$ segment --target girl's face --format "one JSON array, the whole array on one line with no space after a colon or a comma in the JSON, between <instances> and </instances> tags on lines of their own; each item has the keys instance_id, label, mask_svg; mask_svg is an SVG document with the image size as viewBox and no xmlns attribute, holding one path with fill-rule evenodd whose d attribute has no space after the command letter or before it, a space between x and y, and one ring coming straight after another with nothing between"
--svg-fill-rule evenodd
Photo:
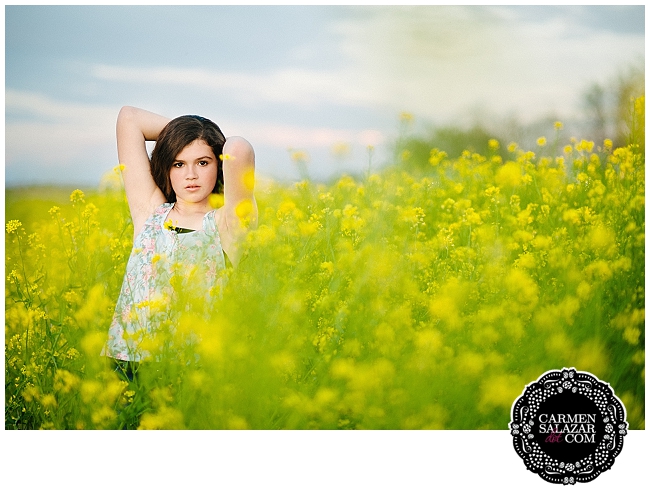
<instances>
[{"instance_id":1,"label":"girl's face","mask_svg":"<svg viewBox=\"0 0 650 495\"><path fill-rule=\"evenodd\" d=\"M218 162L211 147L204 140L195 140L184 148L177 156L170 170L170 181L178 201L193 203L199 203L207 201L216 184L218 168Z\"/></svg>"}]
</instances>

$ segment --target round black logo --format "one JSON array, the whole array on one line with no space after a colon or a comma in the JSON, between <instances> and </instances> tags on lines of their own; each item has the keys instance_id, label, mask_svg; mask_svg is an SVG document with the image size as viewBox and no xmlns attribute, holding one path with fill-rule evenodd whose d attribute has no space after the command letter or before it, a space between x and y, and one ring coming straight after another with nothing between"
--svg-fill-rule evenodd
<instances>
[{"instance_id":1,"label":"round black logo","mask_svg":"<svg viewBox=\"0 0 650 495\"><path fill-rule=\"evenodd\" d=\"M528 469L538 474L545 480L553 483L572 484L591 481L604 471L610 469L621 450L628 426L625 409L622 403L615 395L608 383L600 381L592 374L565 368L547 372L525 387L523 394L512 405L510 426L514 447Z\"/></svg>"}]
</instances>

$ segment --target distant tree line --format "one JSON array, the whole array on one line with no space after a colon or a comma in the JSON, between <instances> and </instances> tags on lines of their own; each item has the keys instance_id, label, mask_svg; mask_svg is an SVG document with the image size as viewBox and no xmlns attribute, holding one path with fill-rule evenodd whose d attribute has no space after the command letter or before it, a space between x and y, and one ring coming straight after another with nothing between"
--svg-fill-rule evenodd
<instances>
[{"instance_id":1,"label":"distant tree line","mask_svg":"<svg viewBox=\"0 0 650 495\"><path fill-rule=\"evenodd\" d=\"M604 139L612 139L615 148L636 142L644 153L645 134L644 119L639 120L639 113L634 119L634 105L635 99L645 95L645 76L643 67L635 66L620 74L607 84L594 83L585 89L580 102L581 115L574 120L565 122L556 116L550 115L531 124L523 125L513 119L498 122L492 121L488 124L480 121L469 127L449 125L430 128L424 135L414 136L402 133L395 143L395 162L414 170L428 168L428 160L431 150L435 148L446 152L450 158L458 158L465 149L486 156L493 154L495 150L489 148L489 140L496 139L500 144L499 153L505 156L508 144L514 141L523 149L535 150L537 146L537 139L544 135L553 146L556 130L553 125L558 121L562 121L563 128L559 145L567 144L571 137L591 140L598 146L602 146Z\"/></svg>"}]
</instances>

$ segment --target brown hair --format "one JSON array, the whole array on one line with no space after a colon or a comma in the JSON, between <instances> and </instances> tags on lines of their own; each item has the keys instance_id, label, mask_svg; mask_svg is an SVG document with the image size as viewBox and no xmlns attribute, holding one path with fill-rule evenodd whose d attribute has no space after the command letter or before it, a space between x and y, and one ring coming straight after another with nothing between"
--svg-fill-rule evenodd
<instances>
[{"instance_id":1,"label":"brown hair","mask_svg":"<svg viewBox=\"0 0 650 495\"><path fill-rule=\"evenodd\" d=\"M194 115L184 115L171 120L163 129L159 135L152 153L150 162L151 172L155 182L166 198L167 202L176 202L176 195L172 187L169 173L177 155L188 145L197 140L203 140L210 146L217 160L217 178L213 192L220 194L223 190L223 171L221 155L226 138L218 126L209 119Z\"/></svg>"}]
</instances>

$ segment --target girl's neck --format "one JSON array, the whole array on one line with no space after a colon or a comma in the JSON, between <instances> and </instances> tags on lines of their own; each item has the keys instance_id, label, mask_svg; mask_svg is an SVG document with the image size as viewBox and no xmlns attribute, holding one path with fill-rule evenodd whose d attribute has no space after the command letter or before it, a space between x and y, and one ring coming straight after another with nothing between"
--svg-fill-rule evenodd
<instances>
[{"instance_id":1,"label":"girl's neck","mask_svg":"<svg viewBox=\"0 0 650 495\"><path fill-rule=\"evenodd\" d=\"M204 204L200 203L185 203L181 201L175 203L172 208L167 217L173 226L197 231L203 229L203 223L205 215L212 209L208 203Z\"/></svg>"},{"instance_id":2,"label":"girl's neck","mask_svg":"<svg viewBox=\"0 0 650 495\"><path fill-rule=\"evenodd\" d=\"M177 218L190 217L199 216L199 215L203 216L204 215L213 209L208 201L199 203L189 203L177 200L172 207L174 214Z\"/></svg>"}]
</instances>

